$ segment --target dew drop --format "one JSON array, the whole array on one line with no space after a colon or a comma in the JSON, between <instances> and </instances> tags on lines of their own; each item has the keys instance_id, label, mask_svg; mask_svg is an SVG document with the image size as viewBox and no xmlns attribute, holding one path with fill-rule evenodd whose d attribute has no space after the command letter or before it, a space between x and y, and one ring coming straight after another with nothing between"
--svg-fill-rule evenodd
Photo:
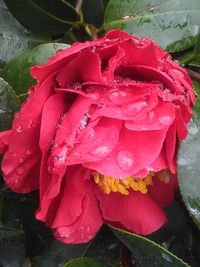
<instances>
[{"instance_id":1,"label":"dew drop","mask_svg":"<svg viewBox=\"0 0 200 267\"><path fill-rule=\"evenodd\" d=\"M131 115L135 113L135 112L139 112L141 110L145 107L147 106L147 102L146 101L142 101L140 102L127 105L125 109L124 110L125 113L129 115L129 114Z\"/></svg>"},{"instance_id":2,"label":"dew drop","mask_svg":"<svg viewBox=\"0 0 200 267\"><path fill-rule=\"evenodd\" d=\"M107 155L109 151L109 147L107 146L101 146L94 149L94 150L89 153L94 156L95 156L100 158L105 156Z\"/></svg>"},{"instance_id":3,"label":"dew drop","mask_svg":"<svg viewBox=\"0 0 200 267\"><path fill-rule=\"evenodd\" d=\"M166 125L170 125L171 121L172 120L170 116L165 115L165 116L160 117L159 120L161 124Z\"/></svg>"},{"instance_id":4,"label":"dew drop","mask_svg":"<svg viewBox=\"0 0 200 267\"><path fill-rule=\"evenodd\" d=\"M91 229L89 225L86 229L86 232L89 233L91 232Z\"/></svg>"},{"instance_id":5,"label":"dew drop","mask_svg":"<svg viewBox=\"0 0 200 267\"><path fill-rule=\"evenodd\" d=\"M124 16L121 18L125 20L130 18L130 16L128 15Z\"/></svg>"},{"instance_id":6,"label":"dew drop","mask_svg":"<svg viewBox=\"0 0 200 267\"><path fill-rule=\"evenodd\" d=\"M19 158L19 162L22 163L23 162L23 158Z\"/></svg>"},{"instance_id":7,"label":"dew drop","mask_svg":"<svg viewBox=\"0 0 200 267\"><path fill-rule=\"evenodd\" d=\"M89 118L87 114L85 114L82 118L80 122L79 129L82 130L86 127L89 122Z\"/></svg>"},{"instance_id":8,"label":"dew drop","mask_svg":"<svg viewBox=\"0 0 200 267\"><path fill-rule=\"evenodd\" d=\"M27 127L30 128L32 127L33 121L30 119L28 123Z\"/></svg>"},{"instance_id":9,"label":"dew drop","mask_svg":"<svg viewBox=\"0 0 200 267\"><path fill-rule=\"evenodd\" d=\"M16 119L19 119L20 117L19 111L18 113L17 111L14 115L15 120Z\"/></svg>"},{"instance_id":10,"label":"dew drop","mask_svg":"<svg viewBox=\"0 0 200 267\"><path fill-rule=\"evenodd\" d=\"M31 153L31 152L28 148L26 151L26 155L30 155Z\"/></svg>"},{"instance_id":11,"label":"dew drop","mask_svg":"<svg viewBox=\"0 0 200 267\"><path fill-rule=\"evenodd\" d=\"M116 159L118 164L119 164L120 168L126 171L128 171L132 169L134 164L134 160L133 156L131 152L126 150L120 150L122 151L118 152Z\"/></svg>"},{"instance_id":12,"label":"dew drop","mask_svg":"<svg viewBox=\"0 0 200 267\"><path fill-rule=\"evenodd\" d=\"M73 89L77 90L81 90L82 89L82 85L79 83L74 83L72 87L73 87ZM71 87L71 86L70 85L70 87Z\"/></svg>"},{"instance_id":13,"label":"dew drop","mask_svg":"<svg viewBox=\"0 0 200 267\"><path fill-rule=\"evenodd\" d=\"M19 125L16 129L17 132L20 133L21 133L23 129L21 125Z\"/></svg>"},{"instance_id":14,"label":"dew drop","mask_svg":"<svg viewBox=\"0 0 200 267\"><path fill-rule=\"evenodd\" d=\"M24 167L17 167L16 169L16 173L19 175L23 174L25 170Z\"/></svg>"},{"instance_id":15,"label":"dew drop","mask_svg":"<svg viewBox=\"0 0 200 267\"><path fill-rule=\"evenodd\" d=\"M17 155L17 153L15 152L13 152L13 157L16 157Z\"/></svg>"}]
</instances>

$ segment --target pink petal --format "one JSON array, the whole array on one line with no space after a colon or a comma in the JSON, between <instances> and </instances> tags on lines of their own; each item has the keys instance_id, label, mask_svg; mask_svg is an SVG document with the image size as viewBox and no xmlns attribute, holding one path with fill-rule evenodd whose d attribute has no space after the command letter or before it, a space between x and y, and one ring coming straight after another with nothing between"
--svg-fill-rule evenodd
<instances>
[{"instance_id":1,"label":"pink petal","mask_svg":"<svg viewBox=\"0 0 200 267\"><path fill-rule=\"evenodd\" d=\"M153 179L153 186L149 186L149 191L153 198L162 206L168 206L172 204L174 200L174 194L177 187L177 179L175 176L171 176L171 178L169 182L167 183L164 182L159 180L159 179L156 175Z\"/></svg>"},{"instance_id":2,"label":"pink petal","mask_svg":"<svg viewBox=\"0 0 200 267\"><path fill-rule=\"evenodd\" d=\"M98 161L103 159L112 152L116 145L118 141L121 124L121 120L112 120L105 118L101 118L95 126L90 128L90 124L81 132L76 144L70 153L67 160L67 164L72 164L83 163L89 161Z\"/></svg>"},{"instance_id":3,"label":"pink petal","mask_svg":"<svg viewBox=\"0 0 200 267\"><path fill-rule=\"evenodd\" d=\"M57 126L60 120L62 115L67 111L68 105L65 100L65 95L61 94L63 93L59 93L51 96L46 102L43 108L41 124L40 137L40 147L43 152L47 152L55 135Z\"/></svg>"},{"instance_id":4,"label":"pink petal","mask_svg":"<svg viewBox=\"0 0 200 267\"><path fill-rule=\"evenodd\" d=\"M65 66L72 60L76 57L81 50L88 49L88 47L94 47L92 46L101 44L102 40L103 39L97 39L99 40L88 42L90 41L88 41L84 43L74 43L71 47L57 51L56 55L49 59L46 64L35 66L31 68L31 75L41 83L51 74L56 72L60 69L61 69Z\"/></svg>"},{"instance_id":5,"label":"pink petal","mask_svg":"<svg viewBox=\"0 0 200 267\"><path fill-rule=\"evenodd\" d=\"M131 191L128 196L124 196L119 193L112 193L108 195L99 190L97 192L97 196L100 202L100 207L102 211L103 217L105 220L111 223L114 222L118 222L124 226L128 230L135 233L143 235L147 235L157 230L165 224L167 220L165 214L157 203L151 198L149 194L143 194L139 192L135 192Z\"/></svg>"},{"instance_id":6,"label":"pink petal","mask_svg":"<svg viewBox=\"0 0 200 267\"><path fill-rule=\"evenodd\" d=\"M4 176L5 181L9 187L13 189L14 191L23 193L32 191L38 188L39 168L40 168L41 154L39 147L40 123L42 113L42 109L44 104L51 94L53 89L54 79L54 74L46 80L46 81L36 88L29 99L24 104L19 112L15 114L15 118L13 122L12 132L10 137L8 149L4 156L2 163L2 169Z\"/></svg>"},{"instance_id":7,"label":"pink petal","mask_svg":"<svg viewBox=\"0 0 200 267\"><path fill-rule=\"evenodd\" d=\"M143 103L145 101L137 103L131 104L130 104L133 111L133 113L135 109L137 112L138 108L141 112L132 117L132 121L126 121L125 124L126 128L130 130L139 131L160 130L168 128L174 121L175 119L175 108L173 104L169 103L161 103L156 106L157 107L153 109L149 112L146 112L142 110L143 105L145 108L147 104L145 106ZM130 105L127 105L127 110L129 106Z\"/></svg>"},{"instance_id":8,"label":"pink petal","mask_svg":"<svg viewBox=\"0 0 200 267\"><path fill-rule=\"evenodd\" d=\"M68 64L63 68L62 69L57 76L57 81L60 86L63 87L70 85L74 83L82 83L88 81L102 82L101 69L101 64L100 59L97 53L92 52L92 51L88 49L82 51Z\"/></svg>"},{"instance_id":9,"label":"pink petal","mask_svg":"<svg viewBox=\"0 0 200 267\"><path fill-rule=\"evenodd\" d=\"M99 208L97 200L93 192L93 184L88 180L90 173L86 170L85 170L80 166L76 165L67 169L66 175L62 182L62 186L59 194L56 199L49 199L44 190L44 185L43 187L40 210L37 212L36 217L45 221L53 229L55 237L61 241L67 243L84 243L90 241L98 231L102 223L102 217ZM45 180L42 176L41 178L45 184Z\"/></svg>"},{"instance_id":10,"label":"pink petal","mask_svg":"<svg viewBox=\"0 0 200 267\"><path fill-rule=\"evenodd\" d=\"M166 136L166 154L169 168L172 173L176 173L176 168L175 155L177 142L176 129L176 125L174 122L169 128L169 129Z\"/></svg>"},{"instance_id":11,"label":"pink petal","mask_svg":"<svg viewBox=\"0 0 200 267\"><path fill-rule=\"evenodd\" d=\"M130 131L123 127L120 133L118 144L111 154L101 161L84 163L84 166L97 171L104 175L115 177L125 177L130 175L134 175L148 166L157 158L161 151L165 138L167 129L156 131Z\"/></svg>"},{"instance_id":12,"label":"pink petal","mask_svg":"<svg viewBox=\"0 0 200 267\"><path fill-rule=\"evenodd\" d=\"M5 154L2 161L2 168L4 179L7 185L13 190L17 192L24 193L29 192L38 188L39 169L40 167L41 153L39 150L38 141L39 143L39 130L38 125L36 126L25 130L19 133L13 133L10 139L9 145L8 149Z\"/></svg>"},{"instance_id":13,"label":"pink petal","mask_svg":"<svg viewBox=\"0 0 200 267\"><path fill-rule=\"evenodd\" d=\"M6 150L7 152L8 147L11 134L11 132L13 131L10 130L6 131L0 132L0 154L5 154Z\"/></svg>"}]
</instances>

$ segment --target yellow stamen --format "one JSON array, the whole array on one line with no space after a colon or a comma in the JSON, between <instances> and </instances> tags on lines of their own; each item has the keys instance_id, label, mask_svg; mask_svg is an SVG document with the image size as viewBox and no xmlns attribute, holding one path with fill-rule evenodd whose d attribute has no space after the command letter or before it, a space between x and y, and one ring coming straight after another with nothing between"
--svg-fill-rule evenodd
<instances>
[{"instance_id":1,"label":"yellow stamen","mask_svg":"<svg viewBox=\"0 0 200 267\"><path fill-rule=\"evenodd\" d=\"M149 172L149 173L146 177L142 178L135 178L131 176L130 176L123 178L116 178L108 176L105 176L98 173L94 173L94 180L97 185L107 194L109 194L112 192L118 192L124 195L128 195L130 190L138 191L144 194L148 192L148 188L146 187L153 184L152 179L152 177L156 174L153 172Z\"/></svg>"},{"instance_id":2,"label":"yellow stamen","mask_svg":"<svg viewBox=\"0 0 200 267\"><path fill-rule=\"evenodd\" d=\"M160 181L161 181L167 184L170 182L170 177L171 179L170 174L168 170L163 170L159 172L158 171L157 175Z\"/></svg>"}]
</instances>

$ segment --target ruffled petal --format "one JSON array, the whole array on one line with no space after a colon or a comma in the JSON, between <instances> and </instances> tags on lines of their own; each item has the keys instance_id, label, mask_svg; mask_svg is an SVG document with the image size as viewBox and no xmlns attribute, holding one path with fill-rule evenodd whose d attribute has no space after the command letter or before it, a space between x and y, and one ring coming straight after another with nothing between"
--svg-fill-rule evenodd
<instances>
[{"instance_id":1,"label":"ruffled petal","mask_svg":"<svg viewBox=\"0 0 200 267\"><path fill-rule=\"evenodd\" d=\"M172 175L169 182L165 182L161 181L160 180L156 175L153 179L153 185L151 186L149 186L149 191L153 198L162 206L168 206L172 204L174 200L174 195L175 191L177 188L178 187L177 178L175 175Z\"/></svg>"},{"instance_id":2,"label":"ruffled petal","mask_svg":"<svg viewBox=\"0 0 200 267\"><path fill-rule=\"evenodd\" d=\"M118 144L114 150L104 159L100 161L96 162L88 162L84 163L84 166L95 170L104 175L107 175L113 177L125 177L136 174L148 166L157 158L160 153L162 149L166 134L167 129L160 130L156 131L142 131L144 132L136 131L130 131L123 127L120 133Z\"/></svg>"},{"instance_id":3,"label":"ruffled petal","mask_svg":"<svg viewBox=\"0 0 200 267\"><path fill-rule=\"evenodd\" d=\"M60 120L61 120L61 116L67 111L68 107L69 106L65 100L65 95L61 93L59 93L51 96L46 102L43 108L41 124L40 137L40 147L43 152L47 152L51 144L53 139L55 136L56 131L58 127L57 126Z\"/></svg>"},{"instance_id":4,"label":"ruffled petal","mask_svg":"<svg viewBox=\"0 0 200 267\"><path fill-rule=\"evenodd\" d=\"M90 241L95 235L101 226L102 224L102 218L99 207L97 199L93 192L93 185L89 179L90 171L83 169L81 166L77 165L67 169L66 174L62 181L62 185L59 192L58 196L54 199L49 199L47 195L46 196L43 189L44 196L41 196L41 201L40 210L37 212L36 217L46 222L53 230L55 237L59 240L65 243L84 243ZM41 179L45 180L43 176Z\"/></svg>"},{"instance_id":5,"label":"ruffled petal","mask_svg":"<svg viewBox=\"0 0 200 267\"><path fill-rule=\"evenodd\" d=\"M98 54L93 52L89 49L85 49L80 53L68 64L63 68L62 69L57 76L57 81L60 86L63 87L72 85L74 83L81 83L91 81L99 83L103 82L101 74L101 62Z\"/></svg>"},{"instance_id":6,"label":"ruffled petal","mask_svg":"<svg viewBox=\"0 0 200 267\"><path fill-rule=\"evenodd\" d=\"M6 150L7 152L8 147L11 134L11 132L13 131L10 130L6 131L0 132L0 154L5 154Z\"/></svg>"},{"instance_id":7,"label":"ruffled petal","mask_svg":"<svg viewBox=\"0 0 200 267\"><path fill-rule=\"evenodd\" d=\"M112 222L116 223L120 223L123 227L132 232L143 235L147 235L157 230L164 225L167 221L166 217L163 211L157 203L151 198L149 194L144 194L137 192L130 192L128 196L123 196L119 193L112 193L108 195L97 189L97 196L100 202L100 207L102 211L103 217L104 219L112 224Z\"/></svg>"},{"instance_id":8,"label":"ruffled petal","mask_svg":"<svg viewBox=\"0 0 200 267\"><path fill-rule=\"evenodd\" d=\"M39 147L40 125L42 110L45 103L50 96L53 90L54 80L55 82L54 76L56 75L52 75L43 83L34 90L29 98L24 104L19 112L15 114L15 119L14 119L10 137L9 138L9 144L6 152L3 159L2 164L2 169L4 178L7 185L15 191L23 193L29 192L38 188L39 173L40 169L41 156L41 152Z\"/></svg>"}]
</instances>

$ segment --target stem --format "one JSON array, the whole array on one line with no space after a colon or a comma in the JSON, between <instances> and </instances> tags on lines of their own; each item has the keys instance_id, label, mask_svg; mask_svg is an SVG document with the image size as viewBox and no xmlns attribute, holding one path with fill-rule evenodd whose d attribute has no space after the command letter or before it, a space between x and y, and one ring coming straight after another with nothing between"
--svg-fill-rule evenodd
<instances>
[{"instance_id":1,"label":"stem","mask_svg":"<svg viewBox=\"0 0 200 267\"><path fill-rule=\"evenodd\" d=\"M189 63L194 60L194 54L190 55L187 56L183 58L185 59L180 60L182 59L179 59L180 65L184 66L188 64Z\"/></svg>"},{"instance_id":2,"label":"stem","mask_svg":"<svg viewBox=\"0 0 200 267\"><path fill-rule=\"evenodd\" d=\"M77 0L77 2L75 8L76 11L79 15L80 13L80 12L83 2L83 0Z\"/></svg>"},{"instance_id":3,"label":"stem","mask_svg":"<svg viewBox=\"0 0 200 267\"><path fill-rule=\"evenodd\" d=\"M194 71L186 68L186 70L190 76L192 78L199 81L200 83L200 73Z\"/></svg>"},{"instance_id":4,"label":"stem","mask_svg":"<svg viewBox=\"0 0 200 267\"><path fill-rule=\"evenodd\" d=\"M127 247L123 246L121 252L121 263L123 267L132 267L131 253L130 252Z\"/></svg>"}]
</instances>

